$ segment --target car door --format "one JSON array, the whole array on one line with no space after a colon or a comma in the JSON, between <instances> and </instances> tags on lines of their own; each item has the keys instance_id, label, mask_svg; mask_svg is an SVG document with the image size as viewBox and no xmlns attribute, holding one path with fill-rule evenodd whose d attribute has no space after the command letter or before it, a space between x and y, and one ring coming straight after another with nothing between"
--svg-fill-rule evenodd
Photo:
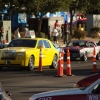
<instances>
[{"instance_id":1,"label":"car door","mask_svg":"<svg viewBox=\"0 0 100 100\"><path fill-rule=\"evenodd\" d=\"M92 88L87 95L87 99L85 100L100 100L100 83L98 84L97 84L93 87Z\"/></svg>"},{"instance_id":2,"label":"car door","mask_svg":"<svg viewBox=\"0 0 100 100\"><path fill-rule=\"evenodd\" d=\"M38 43L37 47L39 52L39 55L37 59L39 60L36 61L39 66L39 61L40 53L40 49L39 49L41 45L42 47L42 66L46 65L45 64L45 62L46 58L45 60L46 55L45 52L45 48L42 40L39 40Z\"/></svg>"},{"instance_id":3,"label":"car door","mask_svg":"<svg viewBox=\"0 0 100 100\"><path fill-rule=\"evenodd\" d=\"M47 40L43 40L43 41L45 48L46 61L45 63L46 65L50 65L52 61L53 55L54 57L52 49L49 42Z\"/></svg>"},{"instance_id":4,"label":"car door","mask_svg":"<svg viewBox=\"0 0 100 100\"><path fill-rule=\"evenodd\" d=\"M87 44L89 52L88 51L89 57L93 57L93 53L95 45L94 42L88 42Z\"/></svg>"}]
</instances>

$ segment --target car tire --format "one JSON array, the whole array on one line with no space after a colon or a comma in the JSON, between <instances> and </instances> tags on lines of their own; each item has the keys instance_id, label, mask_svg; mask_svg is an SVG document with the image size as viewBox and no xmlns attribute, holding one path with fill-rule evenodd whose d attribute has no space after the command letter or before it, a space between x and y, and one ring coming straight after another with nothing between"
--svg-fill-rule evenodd
<instances>
[{"instance_id":1,"label":"car tire","mask_svg":"<svg viewBox=\"0 0 100 100\"><path fill-rule=\"evenodd\" d=\"M4 67L0 67L0 71L2 71L2 68Z\"/></svg>"},{"instance_id":2,"label":"car tire","mask_svg":"<svg viewBox=\"0 0 100 100\"><path fill-rule=\"evenodd\" d=\"M100 51L98 54L97 52L96 59L99 60L100 60Z\"/></svg>"},{"instance_id":3,"label":"car tire","mask_svg":"<svg viewBox=\"0 0 100 100\"><path fill-rule=\"evenodd\" d=\"M56 69L58 66L58 57L55 53L52 63L52 65L48 67L51 69Z\"/></svg>"},{"instance_id":4,"label":"car tire","mask_svg":"<svg viewBox=\"0 0 100 100\"><path fill-rule=\"evenodd\" d=\"M27 70L29 71L33 71L34 67L34 64L35 60L34 56L31 56L29 59L29 61Z\"/></svg>"},{"instance_id":5,"label":"car tire","mask_svg":"<svg viewBox=\"0 0 100 100\"><path fill-rule=\"evenodd\" d=\"M82 61L87 61L88 57L87 59L87 54L85 53L81 58Z\"/></svg>"}]
</instances>

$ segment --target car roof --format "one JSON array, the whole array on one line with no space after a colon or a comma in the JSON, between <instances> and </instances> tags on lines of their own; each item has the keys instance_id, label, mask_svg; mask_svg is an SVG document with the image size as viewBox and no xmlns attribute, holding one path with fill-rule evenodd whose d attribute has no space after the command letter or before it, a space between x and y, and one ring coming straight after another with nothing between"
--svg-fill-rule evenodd
<instances>
[{"instance_id":1,"label":"car roof","mask_svg":"<svg viewBox=\"0 0 100 100\"><path fill-rule=\"evenodd\" d=\"M90 42L90 40L71 40L71 42Z\"/></svg>"},{"instance_id":2,"label":"car roof","mask_svg":"<svg viewBox=\"0 0 100 100\"><path fill-rule=\"evenodd\" d=\"M13 39L16 40L23 40L21 39L30 40L49 40L45 38L19 38L17 39Z\"/></svg>"}]
</instances>

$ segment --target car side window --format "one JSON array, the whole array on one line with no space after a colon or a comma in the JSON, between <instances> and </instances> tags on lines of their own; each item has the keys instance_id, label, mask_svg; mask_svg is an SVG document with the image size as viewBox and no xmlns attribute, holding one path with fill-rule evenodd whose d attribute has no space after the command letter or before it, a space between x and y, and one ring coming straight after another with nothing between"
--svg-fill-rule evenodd
<instances>
[{"instance_id":1,"label":"car side window","mask_svg":"<svg viewBox=\"0 0 100 100\"><path fill-rule=\"evenodd\" d=\"M51 47L48 41L44 40L43 40L45 48L51 48Z\"/></svg>"},{"instance_id":2,"label":"car side window","mask_svg":"<svg viewBox=\"0 0 100 100\"><path fill-rule=\"evenodd\" d=\"M100 84L98 84L93 88L92 93L99 94L100 94Z\"/></svg>"},{"instance_id":3,"label":"car side window","mask_svg":"<svg viewBox=\"0 0 100 100\"><path fill-rule=\"evenodd\" d=\"M41 39L38 43L38 46L37 47L43 46L44 48L43 41Z\"/></svg>"},{"instance_id":4,"label":"car side window","mask_svg":"<svg viewBox=\"0 0 100 100\"><path fill-rule=\"evenodd\" d=\"M88 45L88 47L94 47L96 45L92 42L90 42L86 45Z\"/></svg>"}]
</instances>

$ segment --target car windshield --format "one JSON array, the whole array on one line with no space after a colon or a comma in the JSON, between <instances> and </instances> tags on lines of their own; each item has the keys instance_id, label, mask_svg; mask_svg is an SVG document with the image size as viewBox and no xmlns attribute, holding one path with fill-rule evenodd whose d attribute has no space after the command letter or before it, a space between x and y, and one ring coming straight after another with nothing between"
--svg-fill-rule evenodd
<instances>
[{"instance_id":1,"label":"car windshield","mask_svg":"<svg viewBox=\"0 0 100 100\"><path fill-rule=\"evenodd\" d=\"M37 40L33 40L23 39L16 39L18 40L13 40L9 43L8 47L33 47L34 48L36 46Z\"/></svg>"},{"instance_id":2,"label":"car windshield","mask_svg":"<svg viewBox=\"0 0 100 100\"><path fill-rule=\"evenodd\" d=\"M66 46L70 46L68 47L73 46L86 46L86 41L73 41L69 42Z\"/></svg>"}]
</instances>

